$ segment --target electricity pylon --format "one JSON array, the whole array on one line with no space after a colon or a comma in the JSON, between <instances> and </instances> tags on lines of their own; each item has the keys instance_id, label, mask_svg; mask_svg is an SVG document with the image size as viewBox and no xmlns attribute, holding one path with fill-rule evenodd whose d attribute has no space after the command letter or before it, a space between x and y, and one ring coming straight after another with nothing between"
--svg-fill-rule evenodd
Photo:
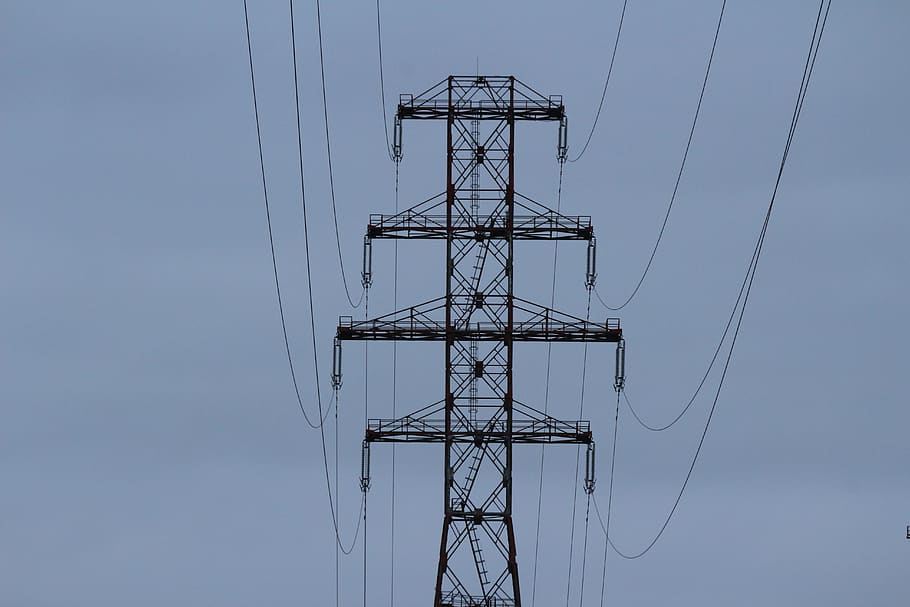
<instances>
[{"instance_id":1,"label":"electricity pylon","mask_svg":"<svg viewBox=\"0 0 910 607\"><path fill-rule=\"evenodd\" d=\"M340 385L340 347L343 340L445 341L445 382L443 399L398 419L369 419L365 434L363 488L369 488L369 444L376 442L443 443L444 512L434 602L435 607L521 607L513 513L512 480L513 446L517 444L583 444L588 446L586 489L593 488L593 444L590 422L557 420L517 400L513 383L513 349L516 342L617 342L617 382L623 335L618 318L597 323L552 310L513 295L514 243L523 240L575 240L588 242L587 285L593 287L595 276L595 240L590 216L564 216L515 191L515 125L523 120L559 122L558 160L566 158L566 115L561 96L544 97L511 76L451 76L419 95L402 95L395 118L394 157L400 161L402 124L406 120L446 120L446 193L394 215L371 215L364 243L364 284L369 285L372 241L376 239L439 239L446 244L446 295L372 319L360 321L341 316L337 330L334 380Z\"/></svg>"}]
</instances>

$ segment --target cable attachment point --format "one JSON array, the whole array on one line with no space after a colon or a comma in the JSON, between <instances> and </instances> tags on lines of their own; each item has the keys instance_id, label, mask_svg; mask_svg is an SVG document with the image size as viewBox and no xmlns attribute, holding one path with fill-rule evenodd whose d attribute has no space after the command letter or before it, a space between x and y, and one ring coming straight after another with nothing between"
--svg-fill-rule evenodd
<instances>
[{"instance_id":1,"label":"cable attachment point","mask_svg":"<svg viewBox=\"0 0 910 607\"><path fill-rule=\"evenodd\" d=\"M585 285L588 290L594 289L597 275L596 268L596 238L592 235L588 242L586 262L586 274Z\"/></svg>"},{"instance_id":2,"label":"cable attachment point","mask_svg":"<svg viewBox=\"0 0 910 607\"><path fill-rule=\"evenodd\" d=\"M586 461L584 487L585 493L590 495L594 491L595 485L595 444L592 439L592 442L588 443L586 454Z\"/></svg>"},{"instance_id":3,"label":"cable attachment point","mask_svg":"<svg viewBox=\"0 0 910 607\"><path fill-rule=\"evenodd\" d=\"M369 235L365 235L363 243L362 278L362 284L364 289L369 289L372 283L372 241Z\"/></svg>"},{"instance_id":4,"label":"cable attachment point","mask_svg":"<svg viewBox=\"0 0 910 607\"><path fill-rule=\"evenodd\" d=\"M557 154L558 163L564 163L567 158L568 145L567 140L567 117L563 116L560 120L558 135Z\"/></svg>"},{"instance_id":5,"label":"cable attachment point","mask_svg":"<svg viewBox=\"0 0 910 607\"><path fill-rule=\"evenodd\" d=\"M333 351L333 363L331 379L333 389L337 391L342 386L342 374L341 370L342 364L342 343L340 339L336 337L334 340Z\"/></svg>"},{"instance_id":6,"label":"cable attachment point","mask_svg":"<svg viewBox=\"0 0 910 607\"><path fill-rule=\"evenodd\" d=\"M361 467L361 473L360 484L362 492L365 493L369 490L371 481L370 476L370 443L365 439L362 444Z\"/></svg>"},{"instance_id":7,"label":"cable attachment point","mask_svg":"<svg viewBox=\"0 0 910 607\"><path fill-rule=\"evenodd\" d=\"M622 338L617 344L615 362L615 369L614 388L617 393L623 391L625 380L625 342Z\"/></svg>"},{"instance_id":8,"label":"cable attachment point","mask_svg":"<svg viewBox=\"0 0 910 607\"><path fill-rule=\"evenodd\" d=\"M392 152L393 158L396 163L400 162L402 158L402 122L400 116L396 113L394 120L393 135L393 141Z\"/></svg>"}]
</instances>

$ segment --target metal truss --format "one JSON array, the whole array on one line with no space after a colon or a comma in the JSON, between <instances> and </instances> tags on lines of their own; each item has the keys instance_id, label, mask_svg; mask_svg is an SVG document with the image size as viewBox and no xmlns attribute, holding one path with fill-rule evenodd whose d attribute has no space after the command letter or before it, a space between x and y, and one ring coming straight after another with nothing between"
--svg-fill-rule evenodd
<instances>
[{"instance_id":1,"label":"metal truss","mask_svg":"<svg viewBox=\"0 0 910 607\"><path fill-rule=\"evenodd\" d=\"M336 385L340 385L340 343L346 340L388 340L443 341L446 345L444 398L399 419L369 419L364 445L364 461L369 462L369 445L374 442L439 443L444 444L444 513L434 599L434 607L519 607L521 602L512 501L512 447L517 444L586 444L593 458L593 441L589 422L557 420L515 399L513 380L513 346L520 342L623 342L619 318L593 322L515 297L513 291L514 242L521 240L578 240L588 242L589 285L593 285L594 235L590 217L561 215L515 191L515 127L519 121L555 121L559 123L558 158L566 159L566 113L560 96L545 97L511 76L451 76L419 95L401 95L395 122L394 156L401 159L401 125L404 120L445 120L447 124L446 155L446 191L396 215L370 215L364 247L364 285L371 283L371 248L373 239L436 239L446 241L446 296L371 319L340 318L336 336ZM368 470L361 483L369 488Z\"/></svg>"},{"instance_id":2,"label":"metal truss","mask_svg":"<svg viewBox=\"0 0 910 607\"><path fill-rule=\"evenodd\" d=\"M443 119L451 121L494 120L505 122L512 120L561 120L566 116L561 94L545 98L538 92L510 76L451 76L417 95L402 94L400 98L397 116L398 120L409 119Z\"/></svg>"},{"instance_id":3,"label":"metal truss","mask_svg":"<svg viewBox=\"0 0 910 607\"><path fill-rule=\"evenodd\" d=\"M478 446L484 443L503 443L510 437L513 444L547 444L552 443L589 444L593 441L589 421L565 421L554 418L525 404L513 400L513 417L511 430L507 427L504 420L497 417L502 409L502 403L491 398L480 402L477 407L494 409L491 416L479 422L463 416L452 420L447 430L445 423L445 403L440 401L406 416L396 419L370 419L365 438L371 442L413 442L436 443L450 440L456 443L472 443Z\"/></svg>"},{"instance_id":4,"label":"metal truss","mask_svg":"<svg viewBox=\"0 0 910 607\"><path fill-rule=\"evenodd\" d=\"M515 206L523 212L512 217L512 229L509 233L506 216L488 216L474 217L461 215L453 217L449 226L447 214L438 211L445 210L445 197L441 194L422 204L394 215L371 214L367 232L368 238L444 239L448 238L481 240L488 239L536 240L589 240L594 236L590 216L565 216L546 208L530 199L518 194ZM489 200L498 190L478 191L478 200Z\"/></svg>"},{"instance_id":5,"label":"metal truss","mask_svg":"<svg viewBox=\"0 0 910 607\"><path fill-rule=\"evenodd\" d=\"M446 310L446 298L440 298L369 320L356 321L350 316L340 316L337 337L343 340L402 340L505 341L507 337L516 342L541 341L618 342L623 338L619 318L609 318L603 323L592 322L512 297L512 312L525 313L517 320L513 317L510 332L508 328L508 315L503 316L503 312L508 310L509 299L500 295L478 297L476 293L464 302L466 295L452 296L449 300L469 311L449 324L434 317L433 313Z\"/></svg>"}]
</instances>

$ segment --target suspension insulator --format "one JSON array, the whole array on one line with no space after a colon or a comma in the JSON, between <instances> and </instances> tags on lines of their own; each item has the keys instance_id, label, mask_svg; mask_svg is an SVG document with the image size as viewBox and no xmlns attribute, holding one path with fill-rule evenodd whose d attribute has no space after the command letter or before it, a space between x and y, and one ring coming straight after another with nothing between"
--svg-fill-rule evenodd
<instances>
[{"instance_id":1,"label":"suspension insulator","mask_svg":"<svg viewBox=\"0 0 910 607\"><path fill-rule=\"evenodd\" d=\"M564 116L560 121L558 135L557 157L559 162L562 163L566 161L568 148L567 139L567 118Z\"/></svg>"},{"instance_id":2,"label":"suspension insulator","mask_svg":"<svg viewBox=\"0 0 910 607\"><path fill-rule=\"evenodd\" d=\"M361 476L360 483L362 492L366 493L369 490L371 481L370 476L370 445L368 441L364 440L362 444L361 469Z\"/></svg>"},{"instance_id":3,"label":"suspension insulator","mask_svg":"<svg viewBox=\"0 0 910 607\"><path fill-rule=\"evenodd\" d=\"M394 119L393 138L393 147L392 151L394 162L400 162L402 158L402 122L400 116L396 114Z\"/></svg>"},{"instance_id":4,"label":"suspension insulator","mask_svg":"<svg viewBox=\"0 0 910 607\"><path fill-rule=\"evenodd\" d=\"M372 241L369 235L365 235L363 243L363 254L362 277L362 284L365 289L371 288L372 280Z\"/></svg>"},{"instance_id":5,"label":"suspension insulator","mask_svg":"<svg viewBox=\"0 0 910 607\"><path fill-rule=\"evenodd\" d=\"M588 243L586 262L586 278L585 282L586 288L591 289L595 286L597 274L596 269L596 239L592 236Z\"/></svg>"},{"instance_id":6,"label":"suspension insulator","mask_svg":"<svg viewBox=\"0 0 910 607\"><path fill-rule=\"evenodd\" d=\"M342 384L342 351L341 340L336 337L334 341L333 352L333 364L331 377L333 389L338 390Z\"/></svg>"},{"instance_id":7,"label":"suspension insulator","mask_svg":"<svg viewBox=\"0 0 910 607\"><path fill-rule=\"evenodd\" d=\"M590 494L594 491L595 483L595 445L593 441L588 444L586 455L586 462L584 488L586 493Z\"/></svg>"},{"instance_id":8,"label":"suspension insulator","mask_svg":"<svg viewBox=\"0 0 910 607\"><path fill-rule=\"evenodd\" d=\"M625 377L625 342L621 339L617 344L616 350L615 367L614 389L618 392L622 391L624 387Z\"/></svg>"}]
</instances>

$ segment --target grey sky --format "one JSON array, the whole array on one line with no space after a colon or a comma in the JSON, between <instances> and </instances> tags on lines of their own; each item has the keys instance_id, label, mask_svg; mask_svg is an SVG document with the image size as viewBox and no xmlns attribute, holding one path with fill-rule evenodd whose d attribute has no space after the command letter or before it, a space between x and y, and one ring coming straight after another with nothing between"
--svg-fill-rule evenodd
<instances>
[{"instance_id":1,"label":"grey sky","mask_svg":"<svg viewBox=\"0 0 910 607\"><path fill-rule=\"evenodd\" d=\"M325 605L334 601L333 545L318 433L306 428L294 401L281 341L259 180L242 13L238 2L5 2L0 9L0 277L0 606ZM633 563L611 556L606 594L609 604L898 605L908 600L910 489L906 377L908 234L908 6L901 2L835 2L775 211L733 364L698 466L673 522L653 552ZM730 1L687 170L662 247L639 297L621 314L628 344L628 396L654 424L673 417L693 390L721 333L760 227L783 146L817 3ZM565 212L593 215L600 253L599 291L613 302L626 298L648 256L678 169L720 3L630 2L604 115L585 158L566 167L562 205ZM599 98L621 2L383 3L387 107L403 92L419 92L453 72L513 74L543 93L565 95L573 153L579 151ZM342 242L350 280L357 286L361 237L369 213L392 210L394 171L384 152L373 2L326 2L322 5L329 104ZM273 219L292 342L309 410L315 410L298 191L287 4L250 1ZM711 403L703 398L679 425L660 435L646 433L621 409L613 527L616 544L631 551L651 540L678 491ZM349 314L338 274L326 169L314 3L299 2L297 9L306 163L322 385L327 388L332 335L338 314ZM397 604L418 605L431 600L440 526L441 448L405 445L398 452ZM554 447L547 454L537 604L564 602L575 449ZM341 408L341 524L345 540L354 531L363 411L363 344L346 349ZM442 190L445 179L441 125L407 124L401 178L402 208ZM390 449L375 447L369 522L369 605L388 605ZM533 125L518 131L518 188L537 200L552 201L556 191L555 126ZM598 499L605 504L612 417L612 348L590 347L586 408L600 446ZM400 346L399 414L441 398L442 345ZM515 482L520 570L526 604L530 596L539 451L531 447L517 458ZM442 248L426 242L401 244L402 306L442 294ZM578 411L581 347L556 346L550 409L569 419ZM529 299L547 302L552 247L522 246L515 289ZM584 314L584 247L561 246L557 307ZM370 415L390 415L390 345L370 344ZM532 404L542 401L544 349L529 345L519 350L518 391ZM371 315L392 311L391 244L376 243ZM584 605L598 605L604 536L591 525ZM361 604L361 549L342 563L343 605Z\"/></svg>"}]
</instances>

